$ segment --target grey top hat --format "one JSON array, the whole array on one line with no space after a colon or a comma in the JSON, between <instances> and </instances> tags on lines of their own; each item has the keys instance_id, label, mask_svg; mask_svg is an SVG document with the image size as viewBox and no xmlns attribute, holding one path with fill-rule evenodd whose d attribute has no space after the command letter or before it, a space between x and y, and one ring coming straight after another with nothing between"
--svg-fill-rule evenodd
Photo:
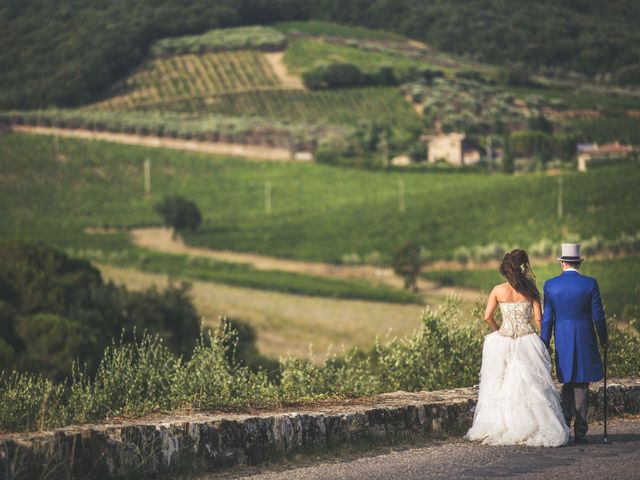
<instances>
[{"instance_id":1,"label":"grey top hat","mask_svg":"<svg viewBox=\"0 0 640 480\"><path fill-rule=\"evenodd\" d=\"M568 243L562 243L561 255L558 259L559 261L572 262L580 262L584 260L580 256L580 244Z\"/></svg>"}]
</instances>

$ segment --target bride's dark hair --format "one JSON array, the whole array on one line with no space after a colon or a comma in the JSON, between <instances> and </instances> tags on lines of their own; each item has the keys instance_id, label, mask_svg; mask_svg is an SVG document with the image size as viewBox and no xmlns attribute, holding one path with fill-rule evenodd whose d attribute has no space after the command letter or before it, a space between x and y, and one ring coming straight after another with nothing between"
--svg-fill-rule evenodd
<instances>
[{"instance_id":1,"label":"bride's dark hair","mask_svg":"<svg viewBox=\"0 0 640 480\"><path fill-rule=\"evenodd\" d=\"M520 294L531 300L540 300L540 294L536 285L535 278L529 260L527 253L521 249L516 249L505 254L499 268L500 273L507 279L509 284Z\"/></svg>"}]
</instances>

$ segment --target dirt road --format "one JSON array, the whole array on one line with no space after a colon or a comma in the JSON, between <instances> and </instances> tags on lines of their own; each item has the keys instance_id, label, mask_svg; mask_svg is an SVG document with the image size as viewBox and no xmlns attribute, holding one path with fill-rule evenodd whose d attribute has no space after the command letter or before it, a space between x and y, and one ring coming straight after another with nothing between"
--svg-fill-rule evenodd
<instances>
[{"instance_id":1,"label":"dirt road","mask_svg":"<svg viewBox=\"0 0 640 480\"><path fill-rule=\"evenodd\" d=\"M290 149L257 145L234 144L219 142L208 142L130 134L106 132L100 132L89 130L13 125L10 130L22 133L52 135L63 137L105 141L130 145L172 149L220 155L226 155L264 161L292 161Z\"/></svg>"},{"instance_id":2,"label":"dirt road","mask_svg":"<svg viewBox=\"0 0 640 480\"><path fill-rule=\"evenodd\" d=\"M335 278L347 280L358 279L397 288L403 288L403 281L389 268L383 268L367 265L337 265L284 259L250 253L246 253L223 250L213 250L185 245L181 238L173 240L170 229L162 228L146 228L144 229L134 229L130 231L133 242L138 246L152 250L170 253L176 253L204 257L224 261L250 264L258 270L276 270L310 275L329 278ZM442 287L435 282L419 279L418 284L419 293L428 296L444 297L454 294L467 301L476 301L479 297L478 291L456 287Z\"/></svg>"}]
</instances>

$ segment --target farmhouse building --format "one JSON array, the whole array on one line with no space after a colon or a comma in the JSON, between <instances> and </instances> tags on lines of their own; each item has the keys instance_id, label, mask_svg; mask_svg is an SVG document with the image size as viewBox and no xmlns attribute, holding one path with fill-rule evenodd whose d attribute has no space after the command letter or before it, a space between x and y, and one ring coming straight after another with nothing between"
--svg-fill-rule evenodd
<instances>
[{"instance_id":1,"label":"farmhouse building","mask_svg":"<svg viewBox=\"0 0 640 480\"><path fill-rule=\"evenodd\" d=\"M470 148L466 146L464 140L466 136L462 133L450 133L448 134L441 134L434 136L424 137L428 142L428 162L433 163L443 160L453 165L459 166L477 164L480 160L480 152L476 149Z\"/></svg>"},{"instance_id":2,"label":"farmhouse building","mask_svg":"<svg viewBox=\"0 0 640 480\"><path fill-rule=\"evenodd\" d=\"M610 163L627 160L633 154L634 150L633 146L621 144L618 142L611 144L600 145L596 144L578 144L577 148L578 154L578 171L586 171L589 164L602 163Z\"/></svg>"}]
</instances>

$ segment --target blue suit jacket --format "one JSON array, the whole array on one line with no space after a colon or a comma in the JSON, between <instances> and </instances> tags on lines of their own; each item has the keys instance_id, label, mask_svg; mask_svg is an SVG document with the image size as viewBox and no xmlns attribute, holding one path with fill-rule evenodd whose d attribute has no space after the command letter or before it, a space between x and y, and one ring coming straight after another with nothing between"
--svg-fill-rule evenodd
<instances>
[{"instance_id":1,"label":"blue suit jacket","mask_svg":"<svg viewBox=\"0 0 640 480\"><path fill-rule=\"evenodd\" d=\"M555 329L556 371L559 383L586 383L600 380L604 376L594 328L594 324L601 342L608 341L606 322L598 285L596 279L581 274L575 271L566 271L544 283L544 310L541 328L541 338L548 347Z\"/></svg>"}]
</instances>

